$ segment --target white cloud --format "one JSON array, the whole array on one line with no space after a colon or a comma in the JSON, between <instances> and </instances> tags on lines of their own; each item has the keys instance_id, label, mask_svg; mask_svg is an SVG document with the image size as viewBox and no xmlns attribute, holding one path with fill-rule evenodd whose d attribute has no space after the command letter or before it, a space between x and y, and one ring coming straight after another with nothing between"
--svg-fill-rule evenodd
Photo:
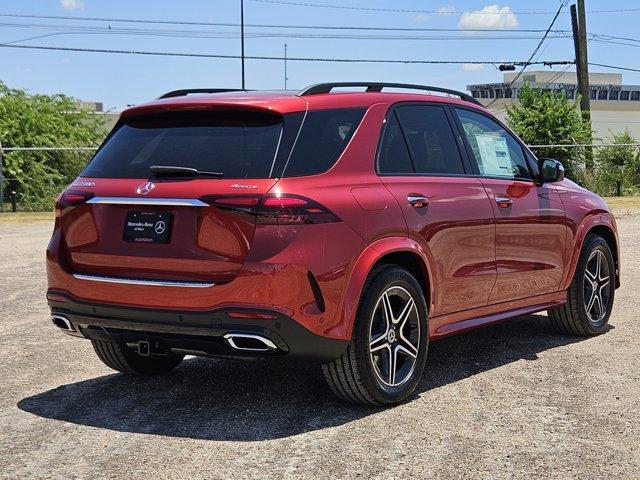
<instances>
[{"instance_id":1,"label":"white cloud","mask_svg":"<svg viewBox=\"0 0 640 480\"><path fill-rule=\"evenodd\" d=\"M427 14L423 13L419 13L414 16L414 21L419 22L423 22L427 20L428 16Z\"/></svg>"},{"instance_id":2,"label":"white cloud","mask_svg":"<svg viewBox=\"0 0 640 480\"><path fill-rule=\"evenodd\" d=\"M81 0L60 0L61 7L67 10L84 10L84 2Z\"/></svg>"},{"instance_id":3,"label":"white cloud","mask_svg":"<svg viewBox=\"0 0 640 480\"><path fill-rule=\"evenodd\" d=\"M488 5L481 9L471 12L464 12L461 17L458 24L459 28L464 29L508 29L517 27L519 24L516 14L507 6L501 7L495 3L494 5Z\"/></svg>"},{"instance_id":4,"label":"white cloud","mask_svg":"<svg viewBox=\"0 0 640 480\"><path fill-rule=\"evenodd\" d=\"M64 58L60 60L60 63L64 64L68 64L71 63L71 59L67 58Z\"/></svg>"},{"instance_id":5,"label":"white cloud","mask_svg":"<svg viewBox=\"0 0 640 480\"><path fill-rule=\"evenodd\" d=\"M467 63L462 65L462 69L466 71L479 71L484 70L484 65L482 64L471 64Z\"/></svg>"}]
</instances>

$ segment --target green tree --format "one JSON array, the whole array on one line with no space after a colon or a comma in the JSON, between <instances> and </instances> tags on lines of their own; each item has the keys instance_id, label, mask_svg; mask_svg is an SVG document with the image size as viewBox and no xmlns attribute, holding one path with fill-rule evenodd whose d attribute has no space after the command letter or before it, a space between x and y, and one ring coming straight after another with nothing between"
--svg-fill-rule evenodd
<instances>
[{"instance_id":1,"label":"green tree","mask_svg":"<svg viewBox=\"0 0 640 480\"><path fill-rule=\"evenodd\" d=\"M0 138L3 148L20 147L89 147L98 145L105 136L105 123L103 117L79 108L75 99L61 94L49 95L32 95L23 90L10 88L0 81ZM91 152L65 151L35 151L31 152L19 151L11 151L4 154L4 176L8 179L4 190L15 191L19 202L33 209L51 209L57 193L76 177L90 156Z\"/></svg>"},{"instance_id":2,"label":"green tree","mask_svg":"<svg viewBox=\"0 0 640 480\"><path fill-rule=\"evenodd\" d=\"M562 93L549 90L535 89L526 84L519 90L519 102L507 108L507 123L520 137L525 143L533 145L568 144L591 144L592 134L590 122L584 120L581 115L577 106L579 99L570 102ZM564 164L567 176L579 182L583 181L583 167L585 160L585 150L576 151L576 147L541 147L534 150L539 157L556 158Z\"/></svg>"},{"instance_id":3,"label":"green tree","mask_svg":"<svg viewBox=\"0 0 640 480\"><path fill-rule=\"evenodd\" d=\"M621 193L636 194L640 186L640 151L637 145L637 140L632 137L628 130L617 133L613 133L608 146L597 148L595 156L595 170L592 181L589 187L604 195L613 195L617 193L616 183L620 181Z\"/></svg>"}]
</instances>

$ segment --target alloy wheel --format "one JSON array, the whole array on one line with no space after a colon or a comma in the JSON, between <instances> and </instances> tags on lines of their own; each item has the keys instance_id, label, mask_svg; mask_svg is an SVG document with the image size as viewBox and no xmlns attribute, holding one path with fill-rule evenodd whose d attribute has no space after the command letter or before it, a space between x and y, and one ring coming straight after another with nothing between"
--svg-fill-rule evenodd
<instances>
[{"instance_id":1,"label":"alloy wheel","mask_svg":"<svg viewBox=\"0 0 640 480\"><path fill-rule=\"evenodd\" d=\"M594 250L591 254L586 264L583 283L584 287L584 305L587 316L592 323L599 323L604 319L608 311L611 288L611 283L609 265L604 253L600 250Z\"/></svg>"},{"instance_id":2,"label":"alloy wheel","mask_svg":"<svg viewBox=\"0 0 640 480\"><path fill-rule=\"evenodd\" d=\"M370 324L369 341L369 353L378 380L383 384L390 387L400 386L409 380L415 368L420 346L420 329L419 314L414 298L406 289L398 286L392 286L385 290L379 298L375 306Z\"/></svg>"}]
</instances>

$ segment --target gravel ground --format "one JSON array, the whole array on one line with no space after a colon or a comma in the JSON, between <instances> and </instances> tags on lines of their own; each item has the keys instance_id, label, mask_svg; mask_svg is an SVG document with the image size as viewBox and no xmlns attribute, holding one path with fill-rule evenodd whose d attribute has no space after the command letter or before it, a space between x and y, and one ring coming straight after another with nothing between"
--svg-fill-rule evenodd
<instances>
[{"instance_id":1,"label":"gravel ground","mask_svg":"<svg viewBox=\"0 0 640 480\"><path fill-rule=\"evenodd\" d=\"M640 478L640 327L637 320L640 309L640 214L626 211L619 220L622 246L623 287L617 291L611 330L597 338L584 339L553 334L544 315L538 315L432 343L425 376L413 400L391 409L379 410L340 403L332 397L317 366L269 361L246 362L189 359L167 376L154 379L127 378L104 367L94 355L90 343L58 333L49 320L45 296L44 250L52 228L50 221L0 225L0 317L0 478L187 478L270 478L318 476L324 478Z\"/></svg>"}]
</instances>

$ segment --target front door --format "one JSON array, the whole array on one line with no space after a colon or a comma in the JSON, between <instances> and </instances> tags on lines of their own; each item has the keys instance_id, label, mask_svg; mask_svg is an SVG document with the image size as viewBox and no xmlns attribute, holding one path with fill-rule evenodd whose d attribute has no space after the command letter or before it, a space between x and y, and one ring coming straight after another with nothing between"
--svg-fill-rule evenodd
<instances>
[{"instance_id":1,"label":"front door","mask_svg":"<svg viewBox=\"0 0 640 480\"><path fill-rule=\"evenodd\" d=\"M496 276L495 263L495 232L494 215L490 201L480 180L468 172L468 161L461 150L462 144L452 130L448 112L442 106L430 105L401 104L390 111L387 117L377 161L377 170L385 186L394 196L400 205L408 227L408 235L419 243L430 259L432 280L437 287L430 302L430 315L435 316L487 305Z\"/></svg>"},{"instance_id":2,"label":"front door","mask_svg":"<svg viewBox=\"0 0 640 480\"><path fill-rule=\"evenodd\" d=\"M554 186L535 182L533 172L526 159L526 153L518 141L498 123L487 116L465 109L455 109L481 180L491 201L496 220L496 255L497 279L488 303L494 304L558 291L564 270L566 231L564 224L565 216L563 205Z\"/></svg>"}]
</instances>

